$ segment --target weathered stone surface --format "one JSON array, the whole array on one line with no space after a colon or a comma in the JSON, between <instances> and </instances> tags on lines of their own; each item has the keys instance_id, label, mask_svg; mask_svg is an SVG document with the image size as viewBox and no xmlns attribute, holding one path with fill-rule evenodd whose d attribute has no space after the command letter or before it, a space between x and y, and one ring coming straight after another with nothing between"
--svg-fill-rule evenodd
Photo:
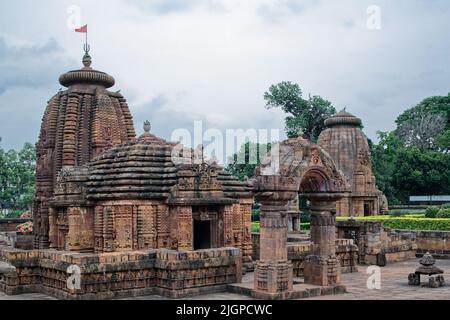
<instances>
[{"instance_id":1,"label":"weathered stone surface","mask_svg":"<svg viewBox=\"0 0 450 320\"><path fill-rule=\"evenodd\" d=\"M5 271L6 275L0 277L0 290L10 294L18 294L36 292L48 294L61 299L106 299L140 295L159 294L173 298L178 298L208 292L225 291L227 284L240 282L242 277L242 258L240 249L234 248L225 248L205 250L193 252L179 252L165 249L119 253L85 254L43 250L25 251L0 247L0 258L8 257L12 265L0 262L0 270ZM74 265L81 268L81 289L70 289L66 283L71 275L68 271L68 267ZM29 265L24 265L25 260Z\"/></svg>"},{"instance_id":2,"label":"weathered stone surface","mask_svg":"<svg viewBox=\"0 0 450 320\"><path fill-rule=\"evenodd\" d=\"M293 286L293 263L287 259L287 232L288 228L287 213L291 202L300 194L311 202L311 236L312 246L311 255L307 256L304 263L304 271L305 283L323 286L332 286L340 283L340 261L336 258L335 227L335 203L350 189L341 172L337 169L329 155L318 146L302 138L293 138L282 142L278 145L272 147L276 152L267 157L256 170L256 177L253 182L255 197L261 205L261 218L260 259L257 263L255 269L254 291L267 295L278 297L290 296Z\"/></svg>"},{"instance_id":3,"label":"weathered stone surface","mask_svg":"<svg viewBox=\"0 0 450 320\"><path fill-rule=\"evenodd\" d=\"M89 62L83 69L69 72L61 76L60 81L63 86L68 87L51 98L43 116L39 140L36 146L37 159L36 180L36 192L33 205L35 240L35 248L46 248L50 247L49 230L49 202L57 186L57 178L63 168L83 165L112 146L134 139L135 135L132 118L126 101L121 94L106 90L114 84L114 79L105 73L91 69ZM76 181L72 187L77 187Z\"/></svg>"},{"instance_id":4,"label":"weathered stone surface","mask_svg":"<svg viewBox=\"0 0 450 320\"><path fill-rule=\"evenodd\" d=\"M324 149L331 157L334 161L338 169L342 170L346 179L351 186L351 194L338 201L336 207L338 216L365 216L382 214L388 210L387 198L377 189L375 178L372 172L372 166L370 150L366 137L361 129L362 120L345 111L342 111L324 121L327 128L320 135L318 141L318 145Z\"/></svg>"},{"instance_id":5,"label":"weathered stone surface","mask_svg":"<svg viewBox=\"0 0 450 320\"><path fill-rule=\"evenodd\" d=\"M0 274L5 274L12 273L16 271L16 268L14 266L7 263L3 262L0 261Z\"/></svg>"}]
</instances>

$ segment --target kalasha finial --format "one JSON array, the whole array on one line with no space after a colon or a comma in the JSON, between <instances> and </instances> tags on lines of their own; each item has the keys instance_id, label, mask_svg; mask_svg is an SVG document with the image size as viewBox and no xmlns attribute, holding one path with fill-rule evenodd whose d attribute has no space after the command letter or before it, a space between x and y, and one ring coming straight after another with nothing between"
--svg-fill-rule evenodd
<instances>
[{"instance_id":1,"label":"kalasha finial","mask_svg":"<svg viewBox=\"0 0 450 320\"><path fill-rule=\"evenodd\" d=\"M151 124L147 119L144 123L144 127L143 127L145 132L148 133L150 132L151 128Z\"/></svg>"},{"instance_id":2,"label":"kalasha finial","mask_svg":"<svg viewBox=\"0 0 450 320\"><path fill-rule=\"evenodd\" d=\"M82 61L85 68L90 68L92 63L92 59L90 55L89 56L90 46L87 44L85 44L84 47L85 55L84 53L83 59Z\"/></svg>"}]
</instances>

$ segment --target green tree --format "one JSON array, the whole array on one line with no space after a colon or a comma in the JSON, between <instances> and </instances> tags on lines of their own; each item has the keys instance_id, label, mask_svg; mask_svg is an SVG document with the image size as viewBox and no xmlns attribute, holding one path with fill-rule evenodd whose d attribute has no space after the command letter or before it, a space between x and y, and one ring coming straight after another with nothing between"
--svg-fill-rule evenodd
<instances>
[{"instance_id":1,"label":"green tree","mask_svg":"<svg viewBox=\"0 0 450 320\"><path fill-rule=\"evenodd\" d=\"M450 148L449 138L450 134L450 94L447 96L437 96L426 98L418 104L402 113L396 120L397 126L396 133L405 147L416 147L420 149L428 149L438 151L448 151Z\"/></svg>"},{"instance_id":2,"label":"green tree","mask_svg":"<svg viewBox=\"0 0 450 320\"><path fill-rule=\"evenodd\" d=\"M396 169L395 165L398 149L402 147L401 141L399 139L393 132L384 132L378 131L379 143L374 145L370 139L369 141L372 157L372 164L374 176L376 177L377 185L382 192L387 196L390 204L398 204L401 202L396 197L398 192L392 183L393 175Z\"/></svg>"},{"instance_id":3,"label":"green tree","mask_svg":"<svg viewBox=\"0 0 450 320\"><path fill-rule=\"evenodd\" d=\"M404 202L408 201L408 197L412 195L443 195L450 194L450 154L429 150L425 150L417 148L400 148L397 153L394 163L394 170L392 176L392 185L396 193L396 197Z\"/></svg>"},{"instance_id":4,"label":"green tree","mask_svg":"<svg viewBox=\"0 0 450 320\"><path fill-rule=\"evenodd\" d=\"M35 150L32 144L26 143L19 152L12 150L6 151L2 148L0 148L0 210L6 209L15 210L25 210L30 209L34 192L35 170Z\"/></svg>"},{"instance_id":5,"label":"green tree","mask_svg":"<svg viewBox=\"0 0 450 320\"><path fill-rule=\"evenodd\" d=\"M450 93L449 96L439 96L427 98L415 106L402 113L396 120L397 128L391 132L379 132L380 143L371 145L373 166L373 171L380 189L385 193L392 204L400 202L406 203L410 195L437 195L450 194L450 174Z\"/></svg>"},{"instance_id":6,"label":"green tree","mask_svg":"<svg viewBox=\"0 0 450 320\"><path fill-rule=\"evenodd\" d=\"M332 106L331 102L328 101L319 96L311 96L307 99L302 99L302 90L298 84L290 82L282 82L270 87L268 92L264 94L267 109L274 108L280 108L289 115L285 118L286 134L290 137L296 137L302 132L306 139L316 142L320 134L325 128L324 120L336 113L336 109Z\"/></svg>"},{"instance_id":7,"label":"green tree","mask_svg":"<svg viewBox=\"0 0 450 320\"><path fill-rule=\"evenodd\" d=\"M248 142L241 146L240 150L235 154L229 157L228 161L229 163L226 169L228 172L242 181L247 177L251 178L254 174L255 169L261 162L271 149L271 144L262 144L256 143Z\"/></svg>"}]
</instances>

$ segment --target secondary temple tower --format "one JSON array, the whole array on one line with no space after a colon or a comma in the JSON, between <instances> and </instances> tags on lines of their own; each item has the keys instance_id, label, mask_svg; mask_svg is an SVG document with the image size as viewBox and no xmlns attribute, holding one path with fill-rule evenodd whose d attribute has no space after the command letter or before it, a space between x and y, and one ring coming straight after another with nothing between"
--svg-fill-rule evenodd
<instances>
[{"instance_id":1,"label":"secondary temple tower","mask_svg":"<svg viewBox=\"0 0 450 320\"><path fill-rule=\"evenodd\" d=\"M344 174L351 187L351 193L337 202L337 216L370 216L379 214L387 211L387 201L385 196L377 189L376 180L373 174L372 169L371 155L367 138L361 129L362 125L362 120L344 110L325 120L326 129L319 135L318 145L327 151L337 166Z\"/></svg>"}]
</instances>

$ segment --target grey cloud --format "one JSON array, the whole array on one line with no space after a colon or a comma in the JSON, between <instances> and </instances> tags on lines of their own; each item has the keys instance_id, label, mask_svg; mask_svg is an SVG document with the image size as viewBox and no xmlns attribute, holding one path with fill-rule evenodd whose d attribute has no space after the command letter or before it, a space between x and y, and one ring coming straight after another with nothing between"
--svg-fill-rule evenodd
<instances>
[{"instance_id":1,"label":"grey cloud","mask_svg":"<svg viewBox=\"0 0 450 320\"><path fill-rule=\"evenodd\" d=\"M131 0L127 0L130 4L138 6L140 9L153 12L157 14L164 15L175 13L187 12L192 10L198 7L206 5L211 8L220 8L217 2L213 1L191 0L190 1L184 0L157 0L151 1Z\"/></svg>"},{"instance_id":2,"label":"grey cloud","mask_svg":"<svg viewBox=\"0 0 450 320\"><path fill-rule=\"evenodd\" d=\"M275 23L280 22L284 18L290 15L298 15L302 13L306 10L312 7L317 6L321 2L318 0L276 0L270 4L263 4L259 6L256 10L257 14L266 22Z\"/></svg>"},{"instance_id":3,"label":"grey cloud","mask_svg":"<svg viewBox=\"0 0 450 320\"><path fill-rule=\"evenodd\" d=\"M4 93L5 91L14 87L30 87L34 88L46 86L50 84L55 84L55 81L62 72L66 71L69 65L68 61L58 56L59 53L64 51L61 47L53 38L42 45L37 45L18 47L8 46L3 38L0 37L0 95Z\"/></svg>"},{"instance_id":4,"label":"grey cloud","mask_svg":"<svg viewBox=\"0 0 450 320\"><path fill-rule=\"evenodd\" d=\"M180 128L187 129L192 135L194 126L194 121L202 120L205 127L211 125L204 117L186 112L175 111L171 108L171 104L174 103L166 94L160 94L144 105L137 107L132 107L131 111L133 115L136 131L142 133L142 128L144 121L149 120L152 124L152 129L153 133L165 139L170 141L171 137L173 131Z\"/></svg>"}]
</instances>

